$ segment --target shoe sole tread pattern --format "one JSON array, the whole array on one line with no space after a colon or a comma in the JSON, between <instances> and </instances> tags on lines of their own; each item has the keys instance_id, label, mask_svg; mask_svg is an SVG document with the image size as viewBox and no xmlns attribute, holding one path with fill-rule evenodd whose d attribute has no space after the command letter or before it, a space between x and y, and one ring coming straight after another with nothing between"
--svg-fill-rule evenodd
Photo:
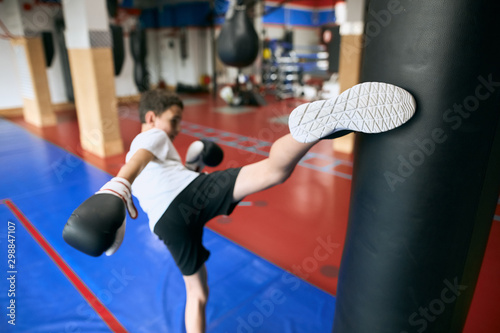
<instances>
[{"instance_id":1,"label":"shoe sole tread pattern","mask_svg":"<svg viewBox=\"0 0 500 333\"><path fill-rule=\"evenodd\" d=\"M290 132L295 139L303 143L313 142L326 137L338 130L349 130L367 133L378 133L387 131L397 127L408 121L414 114L416 105L413 96L404 89L390 84L375 82L366 82L355 86L347 90L335 98L329 100L317 101L300 105L290 113L289 124Z\"/></svg>"}]
</instances>

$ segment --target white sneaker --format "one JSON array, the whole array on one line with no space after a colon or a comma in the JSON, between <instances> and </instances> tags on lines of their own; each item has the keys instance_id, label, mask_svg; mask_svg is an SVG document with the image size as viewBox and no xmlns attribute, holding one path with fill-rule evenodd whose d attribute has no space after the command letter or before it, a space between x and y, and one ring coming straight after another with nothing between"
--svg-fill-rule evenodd
<instances>
[{"instance_id":1,"label":"white sneaker","mask_svg":"<svg viewBox=\"0 0 500 333\"><path fill-rule=\"evenodd\" d=\"M412 95L404 89L390 84L375 82L368 82L355 85L335 98L303 104L294 109L291 113L289 119L290 132L295 140L304 143L313 142L322 139L331 139L355 131L367 133L378 133L387 131L402 125L410 119L415 112L416 104Z\"/></svg>"}]
</instances>

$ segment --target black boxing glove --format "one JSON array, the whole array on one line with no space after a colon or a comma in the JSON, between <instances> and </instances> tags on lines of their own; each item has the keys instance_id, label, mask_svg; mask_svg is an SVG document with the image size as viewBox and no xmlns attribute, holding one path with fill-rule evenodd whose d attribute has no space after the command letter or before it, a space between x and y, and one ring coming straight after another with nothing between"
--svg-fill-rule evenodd
<instances>
[{"instance_id":1,"label":"black boxing glove","mask_svg":"<svg viewBox=\"0 0 500 333\"><path fill-rule=\"evenodd\" d=\"M63 238L69 245L82 252L95 257L99 256L104 252L109 256L115 252L120 246L124 237L126 222L126 210L128 210L131 217L136 219L137 215L137 211L133 203L131 195L130 183L124 178L115 177L107 183L95 194L82 203L72 214L68 220L63 230Z\"/></svg>"},{"instance_id":2,"label":"black boxing glove","mask_svg":"<svg viewBox=\"0 0 500 333\"><path fill-rule=\"evenodd\" d=\"M189 169L194 171L201 172L205 166L214 167L218 165L222 162L223 158L223 152L220 146L215 143L215 142L203 139L193 142L189 147L186 154L186 161L185 166Z\"/></svg>"}]
</instances>

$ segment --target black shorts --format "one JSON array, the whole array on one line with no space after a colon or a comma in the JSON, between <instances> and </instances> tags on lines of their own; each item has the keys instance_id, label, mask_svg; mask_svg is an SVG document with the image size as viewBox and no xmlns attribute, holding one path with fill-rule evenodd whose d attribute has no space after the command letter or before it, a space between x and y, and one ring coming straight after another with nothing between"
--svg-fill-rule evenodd
<instances>
[{"instance_id":1,"label":"black shorts","mask_svg":"<svg viewBox=\"0 0 500 333\"><path fill-rule=\"evenodd\" d=\"M236 179L241 168L233 168L222 171L218 171L208 174L201 174L186 187L172 202L154 227L154 231L166 245L183 275L187 276L196 273L208 258L210 253L202 244L203 229L205 224L214 217L220 215L230 215L238 203L233 203L233 192Z\"/></svg>"}]
</instances>

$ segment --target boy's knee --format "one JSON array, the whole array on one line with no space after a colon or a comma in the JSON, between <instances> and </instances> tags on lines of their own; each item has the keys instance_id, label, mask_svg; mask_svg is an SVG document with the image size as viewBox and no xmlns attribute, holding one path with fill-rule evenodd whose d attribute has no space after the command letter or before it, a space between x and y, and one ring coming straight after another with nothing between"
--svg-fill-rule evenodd
<instances>
[{"instance_id":1,"label":"boy's knee","mask_svg":"<svg viewBox=\"0 0 500 333\"><path fill-rule=\"evenodd\" d=\"M279 170L269 175L272 186L274 186L282 184L290 177L291 173L291 171L283 170Z\"/></svg>"},{"instance_id":2,"label":"boy's knee","mask_svg":"<svg viewBox=\"0 0 500 333\"><path fill-rule=\"evenodd\" d=\"M206 305L206 304L208 300L209 292L208 287L206 288L194 288L187 291L187 297L190 301L195 302L201 305Z\"/></svg>"}]
</instances>

